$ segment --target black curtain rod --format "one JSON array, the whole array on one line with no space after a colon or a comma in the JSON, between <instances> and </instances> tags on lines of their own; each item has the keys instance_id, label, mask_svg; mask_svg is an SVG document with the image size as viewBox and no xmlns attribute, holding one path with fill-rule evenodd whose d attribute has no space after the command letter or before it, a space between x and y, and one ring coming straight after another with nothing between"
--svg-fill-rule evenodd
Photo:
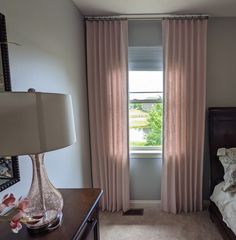
<instances>
[{"instance_id":1,"label":"black curtain rod","mask_svg":"<svg viewBox=\"0 0 236 240\"><path fill-rule=\"evenodd\" d=\"M154 20L173 19L208 19L209 17L209 15L205 14L184 14L179 15L175 14L172 15L168 14L129 14L127 15L117 15L105 16L84 16L85 20L92 20L90 21L97 20Z\"/></svg>"}]
</instances>

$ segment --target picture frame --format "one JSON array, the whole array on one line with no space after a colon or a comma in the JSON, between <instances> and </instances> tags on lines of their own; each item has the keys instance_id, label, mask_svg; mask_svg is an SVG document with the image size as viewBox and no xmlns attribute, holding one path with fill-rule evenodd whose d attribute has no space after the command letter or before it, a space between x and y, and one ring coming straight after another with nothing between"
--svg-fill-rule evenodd
<instances>
[{"instance_id":1,"label":"picture frame","mask_svg":"<svg viewBox=\"0 0 236 240\"><path fill-rule=\"evenodd\" d=\"M6 30L6 26L5 17L4 15L0 13L0 94L4 91L11 91L10 70L9 65L8 48L8 44ZM17 156L1 157L0 155L0 192L11 186L19 181L20 181L19 165Z\"/></svg>"}]
</instances>

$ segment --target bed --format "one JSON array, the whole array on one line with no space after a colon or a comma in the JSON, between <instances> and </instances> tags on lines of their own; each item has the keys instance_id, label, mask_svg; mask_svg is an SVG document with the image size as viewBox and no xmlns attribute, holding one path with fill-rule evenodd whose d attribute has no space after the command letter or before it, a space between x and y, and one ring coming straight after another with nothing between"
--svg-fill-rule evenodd
<instances>
[{"instance_id":1,"label":"bed","mask_svg":"<svg viewBox=\"0 0 236 240\"><path fill-rule=\"evenodd\" d=\"M209 147L210 153L211 175L211 194L213 193L215 186L223 181L224 171L223 167L220 162L217 156L217 149L222 148L229 148L236 147L236 107L223 107L219 108L209 108L208 112L209 128ZM213 201L210 201L209 211L211 220L213 221L219 230L224 240L236 240L236 236L230 228L226 224L223 220L222 214L221 213L216 205Z\"/></svg>"}]
</instances>

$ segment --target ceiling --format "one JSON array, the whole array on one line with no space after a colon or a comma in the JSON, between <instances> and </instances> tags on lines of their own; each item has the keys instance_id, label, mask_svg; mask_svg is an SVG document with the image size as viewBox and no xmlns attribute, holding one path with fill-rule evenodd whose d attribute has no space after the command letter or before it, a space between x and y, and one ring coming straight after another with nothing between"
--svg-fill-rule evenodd
<instances>
[{"instance_id":1,"label":"ceiling","mask_svg":"<svg viewBox=\"0 0 236 240\"><path fill-rule=\"evenodd\" d=\"M208 14L211 16L224 17L229 17L236 16L236 0L73 0L81 12L85 15L103 15L126 14L148 14L152 13L161 14L186 14L184 13L192 14L197 13Z\"/></svg>"}]
</instances>

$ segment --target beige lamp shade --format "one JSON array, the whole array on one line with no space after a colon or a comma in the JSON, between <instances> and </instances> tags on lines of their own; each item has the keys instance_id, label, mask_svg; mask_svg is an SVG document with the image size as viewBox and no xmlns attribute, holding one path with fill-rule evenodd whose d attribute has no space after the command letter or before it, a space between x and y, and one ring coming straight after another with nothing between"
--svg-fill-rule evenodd
<instances>
[{"instance_id":1,"label":"beige lamp shade","mask_svg":"<svg viewBox=\"0 0 236 240\"><path fill-rule=\"evenodd\" d=\"M76 140L71 95L50 93L30 92L0 92L0 156L8 156L43 153L49 151L59 149L73 144Z\"/></svg>"}]
</instances>

